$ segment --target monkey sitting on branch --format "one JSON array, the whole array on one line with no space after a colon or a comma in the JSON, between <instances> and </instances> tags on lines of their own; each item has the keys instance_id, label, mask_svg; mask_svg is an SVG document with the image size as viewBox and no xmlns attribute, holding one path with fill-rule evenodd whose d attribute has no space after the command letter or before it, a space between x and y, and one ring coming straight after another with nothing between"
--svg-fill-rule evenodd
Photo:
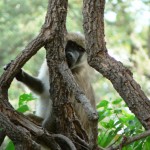
<instances>
[{"instance_id":1,"label":"monkey sitting on branch","mask_svg":"<svg viewBox=\"0 0 150 150\"><path fill-rule=\"evenodd\" d=\"M53 118L53 109L52 100L51 100L49 91L50 89L49 77L49 73L47 64L46 60L45 60L40 69L39 74L37 78L31 76L21 69L17 75L16 74L16 79L21 82L25 84L29 89L39 96L39 98L36 102L36 111L35 115L30 115L30 117L34 120L38 122L39 120L42 122L42 126L46 128L47 131L53 132L53 126L54 126L52 122ZM87 97L90 101L91 104L94 109L95 107L95 100L92 87L89 78L89 66L87 62L87 55L85 51L85 41L84 36L78 33L68 33L66 36L67 41L65 45L65 54L67 62L68 65L76 81ZM88 118L82 107L80 103L78 103L74 96L72 96L71 101L74 110L87 134L90 135L90 125L88 119ZM49 126L45 125L49 123Z\"/></svg>"}]
</instances>

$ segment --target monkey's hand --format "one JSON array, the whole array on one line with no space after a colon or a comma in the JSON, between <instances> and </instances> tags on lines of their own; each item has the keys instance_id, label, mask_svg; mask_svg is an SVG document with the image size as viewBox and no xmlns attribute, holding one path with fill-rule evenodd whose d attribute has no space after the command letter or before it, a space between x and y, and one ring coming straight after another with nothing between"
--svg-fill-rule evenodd
<instances>
[{"instance_id":1,"label":"monkey's hand","mask_svg":"<svg viewBox=\"0 0 150 150\"><path fill-rule=\"evenodd\" d=\"M23 77L23 70L21 68L18 73L15 75L17 76L15 76L18 81L21 81ZM3 69L6 70L9 68L13 60L11 60L11 62L4 66Z\"/></svg>"},{"instance_id":2,"label":"monkey's hand","mask_svg":"<svg viewBox=\"0 0 150 150\"><path fill-rule=\"evenodd\" d=\"M23 76L24 72L21 68L18 73L15 75L17 76L15 76L18 81L22 81L23 77L24 79L24 74Z\"/></svg>"},{"instance_id":3,"label":"monkey's hand","mask_svg":"<svg viewBox=\"0 0 150 150\"><path fill-rule=\"evenodd\" d=\"M9 68L13 60L11 60L11 62L10 62L4 66L3 67L4 70L7 70Z\"/></svg>"}]
</instances>

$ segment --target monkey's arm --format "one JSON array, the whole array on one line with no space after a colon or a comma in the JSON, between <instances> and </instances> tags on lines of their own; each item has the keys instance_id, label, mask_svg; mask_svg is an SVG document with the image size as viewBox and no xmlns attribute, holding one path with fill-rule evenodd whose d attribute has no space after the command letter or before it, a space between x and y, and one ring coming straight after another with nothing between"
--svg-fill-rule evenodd
<instances>
[{"instance_id":1,"label":"monkey's arm","mask_svg":"<svg viewBox=\"0 0 150 150\"><path fill-rule=\"evenodd\" d=\"M17 80L23 83L34 92L37 94L41 94L44 90L44 87L42 82L38 78L32 77L32 76L28 74L24 71L22 69L17 73L16 78Z\"/></svg>"}]
</instances>

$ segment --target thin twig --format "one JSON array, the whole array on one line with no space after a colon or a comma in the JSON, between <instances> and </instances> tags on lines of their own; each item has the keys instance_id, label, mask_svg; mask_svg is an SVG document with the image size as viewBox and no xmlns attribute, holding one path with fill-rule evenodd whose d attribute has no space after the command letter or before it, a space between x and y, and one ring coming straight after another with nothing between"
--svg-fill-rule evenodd
<instances>
[{"instance_id":1,"label":"thin twig","mask_svg":"<svg viewBox=\"0 0 150 150\"><path fill-rule=\"evenodd\" d=\"M122 143L121 141L121 146L123 147L128 145L134 142L142 139L148 137L146 136L150 136L150 130L148 130L140 134L133 137L128 138L124 140L123 141ZM106 149L107 150L116 150L120 148L120 144L116 146L112 146Z\"/></svg>"}]
</instances>

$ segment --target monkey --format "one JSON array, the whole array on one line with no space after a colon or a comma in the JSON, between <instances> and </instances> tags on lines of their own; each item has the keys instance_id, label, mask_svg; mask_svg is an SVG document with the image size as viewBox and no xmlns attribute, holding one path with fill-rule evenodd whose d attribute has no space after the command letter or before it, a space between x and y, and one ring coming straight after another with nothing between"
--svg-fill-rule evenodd
<instances>
[{"instance_id":1,"label":"monkey","mask_svg":"<svg viewBox=\"0 0 150 150\"><path fill-rule=\"evenodd\" d=\"M45 127L48 131L52 132L53 128L54 128L52 123L49 123L53 121L53 115L52 100L51 100L49 91L50 89L49 77L49 73L47 64L46 59L45 59L40 69L38 77L33 77L25 72L23 69L20 69L16 76L15 76L17 80L21 82L28 87L31 91L39 96L38 100L36 102L36 108L35 115L28 115L34 120L39 120L36 122L40 122L44 128ZM65 50L65 54L67 63L76 81L87 97L89 99L92 106L95 110L95 101L94 94L90 81L89 68L90 68L87 62L87 55L85 49L85 41L84 36L80 33L67 33L66 37ZM73 107L76 114L87 133L89 136L89 127L90 125L86 114L80 103L78 103L74 96L72 96L71 101Z\"/></svg>"}]
</instances>

